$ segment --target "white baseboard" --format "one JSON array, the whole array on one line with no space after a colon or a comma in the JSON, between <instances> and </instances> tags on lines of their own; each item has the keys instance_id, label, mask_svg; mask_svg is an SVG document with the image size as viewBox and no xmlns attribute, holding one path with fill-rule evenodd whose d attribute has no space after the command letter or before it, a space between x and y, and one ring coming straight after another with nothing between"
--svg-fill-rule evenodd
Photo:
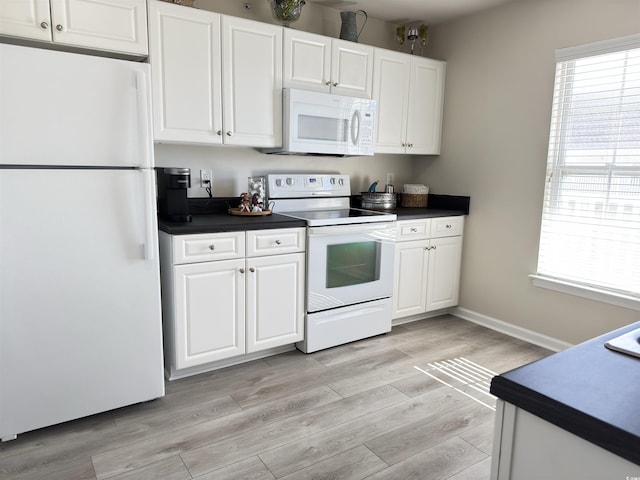
<instances>
[{"instance_id":1,"label":"white baseboard","mask_svg":"<svg viewBox=\"0 0 640 480\"><path fill-rule=\"evenodd\" d=\"M449 312L453 315L480 325L505 334L544 348L557 352L564 350L573 346L572 344L517 326L508 323L470 310L458 307L451 308Z\"/></svg>"}]
</instances>

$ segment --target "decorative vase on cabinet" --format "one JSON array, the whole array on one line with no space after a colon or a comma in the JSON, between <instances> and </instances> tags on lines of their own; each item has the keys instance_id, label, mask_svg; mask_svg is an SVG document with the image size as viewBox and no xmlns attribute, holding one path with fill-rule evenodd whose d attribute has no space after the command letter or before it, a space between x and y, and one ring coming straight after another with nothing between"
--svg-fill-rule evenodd
<instances>
[{"instance_id":1,"label":"decorative vase on cabinet","mask_svg":"<svg viewBox=\"0 0 640 480\"><path fill-rule=\"evenodd\" d=\"M285 27L289 27L290 23L297 21L299 19L302 9L305 4L305 0L269 0L274 17L280 21Z\"/></svg>"}]
</instances>

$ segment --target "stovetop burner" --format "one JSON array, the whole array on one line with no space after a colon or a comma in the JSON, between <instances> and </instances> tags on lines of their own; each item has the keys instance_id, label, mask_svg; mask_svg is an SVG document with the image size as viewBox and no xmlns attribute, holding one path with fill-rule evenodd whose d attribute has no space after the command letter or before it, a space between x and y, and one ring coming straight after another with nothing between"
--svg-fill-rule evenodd
<instances>
[{"instance_id":1,"label":"stovetop burner","mask_svg":"<svg viewBox=\"0 0 640 480\"><path fill-rule=\"evenodd\" d=\"M294 211L283 213L285 215L306 220L309 226L335 225L357 223L367 223L385 221L393 221L396 217L386 213L353 208L346 208L342 209L316 210Z\"/></svg>"}]
</instances>

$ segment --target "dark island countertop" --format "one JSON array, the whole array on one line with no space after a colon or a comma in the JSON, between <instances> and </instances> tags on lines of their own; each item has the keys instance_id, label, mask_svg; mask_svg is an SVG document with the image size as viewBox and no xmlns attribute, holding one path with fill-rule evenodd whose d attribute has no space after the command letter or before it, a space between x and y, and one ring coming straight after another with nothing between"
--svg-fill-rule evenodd
<instances>
[{"instance_id":1,"label":"dark island countertop","mask_svg":"<svg viewBox=\"0 0 640 480\"><path fill-rule=\"evenodd\" d=\"M237 204L238 198L200 198L189 199L189 211L192 215L192 222L173 222L160 218L158 220L158 229L167 233L176 235L210 233L217 233L233 231L305 227L306 221L275 213L263 216L235 216L227 213L228 206ZM399 207L395 209L385 211L396 214L398 220L407 220L421 218L433 218L437 217L467 215L469 211L469 197L453 197L438 195L429 195L428 208L415 208ZM359 204L352 202L352 206L359 208Z\"/></svg>"},{"instance_id":2,"label":"dark island countertop","mask_svg":"<svg viewBox=\"0 0 640 480\"><path fill-rule=\"evenodd\" d=\"M640 327L638 322L493 378L490 393L518 407L640 466L640 359L610 350L604 346L606 341Z\"/></svg>"}]
</instances>

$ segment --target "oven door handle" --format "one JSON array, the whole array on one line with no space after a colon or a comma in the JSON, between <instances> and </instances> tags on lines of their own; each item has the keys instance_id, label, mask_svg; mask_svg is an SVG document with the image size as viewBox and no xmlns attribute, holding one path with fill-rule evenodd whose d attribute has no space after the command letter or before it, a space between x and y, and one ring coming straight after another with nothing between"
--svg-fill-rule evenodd
<instances>
[{"instance_id":1,"label":"oven door handle","mask_svg":"<svg viewBox=\"0 0 640 480\"><path fill-rule=\"evenodd\" d=\"M330 226L312 227L308 228L308 233L309 237L316 236L330 236L335 235L358 234L376 232L385 232L385 237L393 232L393 235L395 235L396 222L380 222L378 223L370 223L360 224L344 225Z\"/></svg>"}]
</instances>

